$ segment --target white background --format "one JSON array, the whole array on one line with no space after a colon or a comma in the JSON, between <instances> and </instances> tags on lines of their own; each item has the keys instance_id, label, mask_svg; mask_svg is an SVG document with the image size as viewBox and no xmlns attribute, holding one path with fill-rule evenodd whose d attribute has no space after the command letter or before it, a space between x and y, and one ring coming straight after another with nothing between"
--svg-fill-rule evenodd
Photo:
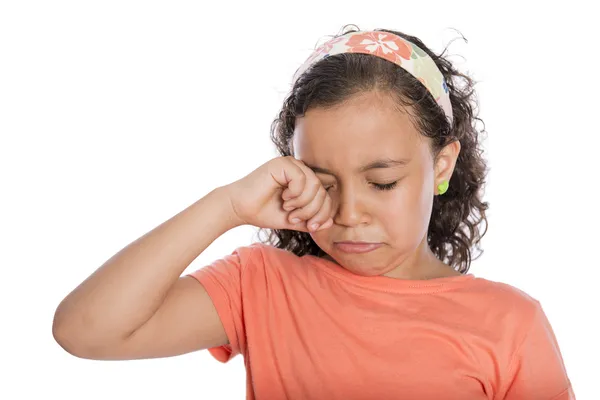
<instances>
[{"instance_id":1,"label":"white background","mask_svg":"<svg viewBox=\"0 0 600 400\"><path fill-rule=\"evenodd\" d=\"M485 146L490 169L485 199L490 202L489 230L482 243L485 253L471 265L472 274L516 286L541 301L556 333L578 399L596 399L600 332L597 322L599 252L599 122L598 25L591 7L575 0L552 6L549 2L443 2L391 2L324 1L209 3L174 1L3 1L0 6L0 252L1 284L0 399L92 399L171 398L176 399L245 398L245 376L242 357L222 365L204 351L172 358L121 362L81 360L68 354L54 341L51 332L53 313L62 298L113 254L215 188L242 177L276 154L268 132L296 70L323 36L336 34L344 24L355 23L362 29L389 28L416 35L437 53L461 32L469 41L456 40L449 48L455 62L478 81L481 114L489 134ZM224 234L189 266L188 273L255 240L255 228L242 226Z\"/></svg>"}]
</instances>

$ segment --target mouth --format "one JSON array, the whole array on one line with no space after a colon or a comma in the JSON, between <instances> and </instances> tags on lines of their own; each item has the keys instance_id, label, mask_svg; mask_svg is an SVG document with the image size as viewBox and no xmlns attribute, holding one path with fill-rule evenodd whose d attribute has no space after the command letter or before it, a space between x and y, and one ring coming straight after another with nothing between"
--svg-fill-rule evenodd
<instances>
[{"instance_id":1,"label":"mouth","mask_svg":"<svg viewBox=\"0 0 600 400\"><path fill-rule=\"evenodd\" d=\"M375 250L383 245L382 243L365 242L347 241L341 242L334 242L334 246L339 250L346 253L354 253L352 254L361 253L365 253L370 252Z\"/></svg>"}]
</instances>

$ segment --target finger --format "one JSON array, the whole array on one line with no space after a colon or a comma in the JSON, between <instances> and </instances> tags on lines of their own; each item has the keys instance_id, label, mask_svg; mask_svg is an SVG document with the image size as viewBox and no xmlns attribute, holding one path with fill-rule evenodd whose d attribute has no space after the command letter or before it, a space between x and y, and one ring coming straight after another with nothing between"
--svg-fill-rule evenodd
<instances>
[{"instance_id":1,"label":"finger","mask_svg":"<svg viewBox=\"0 0 600 400\"><path fill-rule=\"evenodd\" d=\"M300 222L296 223L289 223L289 220L288 222L288 226L284 229L299 231L304 232L308 232L308 227L307 229L306 222L308 221L302 220Z\"/></svg>"},{"instance_id":2,"label":"finger","mask_svg":"<svg viewBox=\"0 0 600 400\"><path fill-rule=\"evenodd\" d=\"M317 215L318 215L323 206L327 197L328 197L325 189L321 187L313 198L308 204L303 207L297 209L290 212L289 217L290 223L293 219L298 218L305 221L312 219ZM316 221L320 224L325 222L329 218L328 214L321 213L319 217ZM306 226L311 230L310 224Z\"/></svg>"},{"instance_id":3,"label":"finger","mask_svg":"<svg viewBox=\"0 0 600 400\"><path fill-rule=\"evenodd\" d=\"M284 200L293 198L298 196L303 192L307 176L303 169L290 159L294 157L283 157L280 162L271 164L270 167L269 172L278 184L285 188L282 194L282 199Z\"/></svg>"},{"instance_id":4,"label":"finger","mask_svg":"<svg viewBox=\"0 0 600 400\"><path fill-rule=\"evenodd\" d=\"M333 225L332 208L332 199L327 193L322 205L316 214L307 221L307 226L310 231L314 231L323 229L327 229Z\"/></svg>"},{"instance_id":5,"label":"finger","mask_svg":"<svg viewBox=\"0 0 600 400\"><path fill-rule=\"evenodd\" d=\"M292 161L298 164L302 170L306 172L308 179L313 178L318 182L319 190L322 190L325 194L325 198L318 213L320 215L316 215L311 218L312 221L307 221L307 226L316 222L323 221L317 229L319 230L323 229L327 229L333 225L333 218L335 213L333 211L333 201L331 197L327 191L324 187L320 180L312 170L305 164L300 160L293 158Z\"/></svg>"},{"instance_id":6,"label":"finger","mask_svg":"<svg viewBox=\"0 0 600 400\"><path fill-rule=\"evenodd\" d=\"M297 178L290 181L286 189L282 193L282 198L284 201L288 201L292 199L295 199L302 194L305 190L306 185L308 180L310 176L308 175L304 165L292 156L287 156L284 160L286 161L288 169L296 172L302 176Z\"/></svg>"},{"instance_id":7,"label":"finger","mask_svg":"<svg viewBox=\"0 0 600 400\"><path fill-rule=\"evenodd\" d=\"M288 210L295 208L300 208L304 207L310 203L321 189L324 189L322 183L310 168L300 161L295 159L291 159L304 173L306 177L304 188L301 194L291 200L287 200L285 203L285 209Z\"/></svg>"},{"instance_id":8,"label":"finger","mask_svg":"<svg viewBox=\"0 0 600 400\"><path fill-rule=\"evenodd\" d=\"M306 182L305 187L302 193L297 197L293 199L289 200L284 203L284 209L290 211L296 209L301 209L306 207L313 202L314 199L318 196L320 192L325 191L322 185L319 181L315 181L308 178ZM301 214L308 219L313 215ZM324 198L320 199L324 201Z\"/></svg>"}]
</instances>

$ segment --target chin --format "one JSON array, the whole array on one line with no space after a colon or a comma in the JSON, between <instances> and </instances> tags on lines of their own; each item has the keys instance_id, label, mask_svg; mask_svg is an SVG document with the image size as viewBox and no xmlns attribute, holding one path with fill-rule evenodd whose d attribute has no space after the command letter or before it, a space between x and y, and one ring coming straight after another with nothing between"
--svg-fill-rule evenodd
<instances>
[{"instance_id":1,"label":"chin","mask_svg":"<svg viewBox=\"0 0 600 400\"><path fill-rule=\"evenodd\" d=\"M357 275L367 277L373 277L382 275L382 273L376 271L368 270L370 271L360 270L355 270L347 269L351 272Z\"/></svg>"},{"instance_id":2,"label":"chin","mask_svg":"<svg viewBox=\"0 0 600 400\"><path fill-rule=\"evenodd\" d=\"M336 255L337 260L333 260L333 261L347 270L357 275L369 277L374 276L378 276L389 272L387 269L380 269L373 266L376 264L370 256L372 253L358 254L347 254L338 252Z\"/></svg>"},{"instance_id":3,"label":"chin","mask_svg":"<svg viewBox=\"0 0 600 400\"><path fill-rule=\"evenodd\" d=\"M379 270L371 266L363 268L360 266L351 266L347 267L343 267L353 273L360 276L369 277L381 276L389 272L390 271L384 270Z\"/></svg>"}]
</instances>

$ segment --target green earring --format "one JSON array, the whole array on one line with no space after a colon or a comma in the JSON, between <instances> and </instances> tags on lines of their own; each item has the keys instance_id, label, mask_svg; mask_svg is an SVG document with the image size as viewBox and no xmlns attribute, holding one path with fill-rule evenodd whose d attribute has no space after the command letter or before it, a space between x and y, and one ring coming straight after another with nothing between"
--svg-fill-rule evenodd
<instances>
[{"instance_id":1,"label":"green earring","mask_svg":"<svg viewBox=\"0 0 600 400\"><path fill-rule=\"evenodd\" d=\"M440 195L444 194L447 190L449 186L449 182L446 180L439 184L438 186L438 190Z\"/></svg>"}]
</instances>

